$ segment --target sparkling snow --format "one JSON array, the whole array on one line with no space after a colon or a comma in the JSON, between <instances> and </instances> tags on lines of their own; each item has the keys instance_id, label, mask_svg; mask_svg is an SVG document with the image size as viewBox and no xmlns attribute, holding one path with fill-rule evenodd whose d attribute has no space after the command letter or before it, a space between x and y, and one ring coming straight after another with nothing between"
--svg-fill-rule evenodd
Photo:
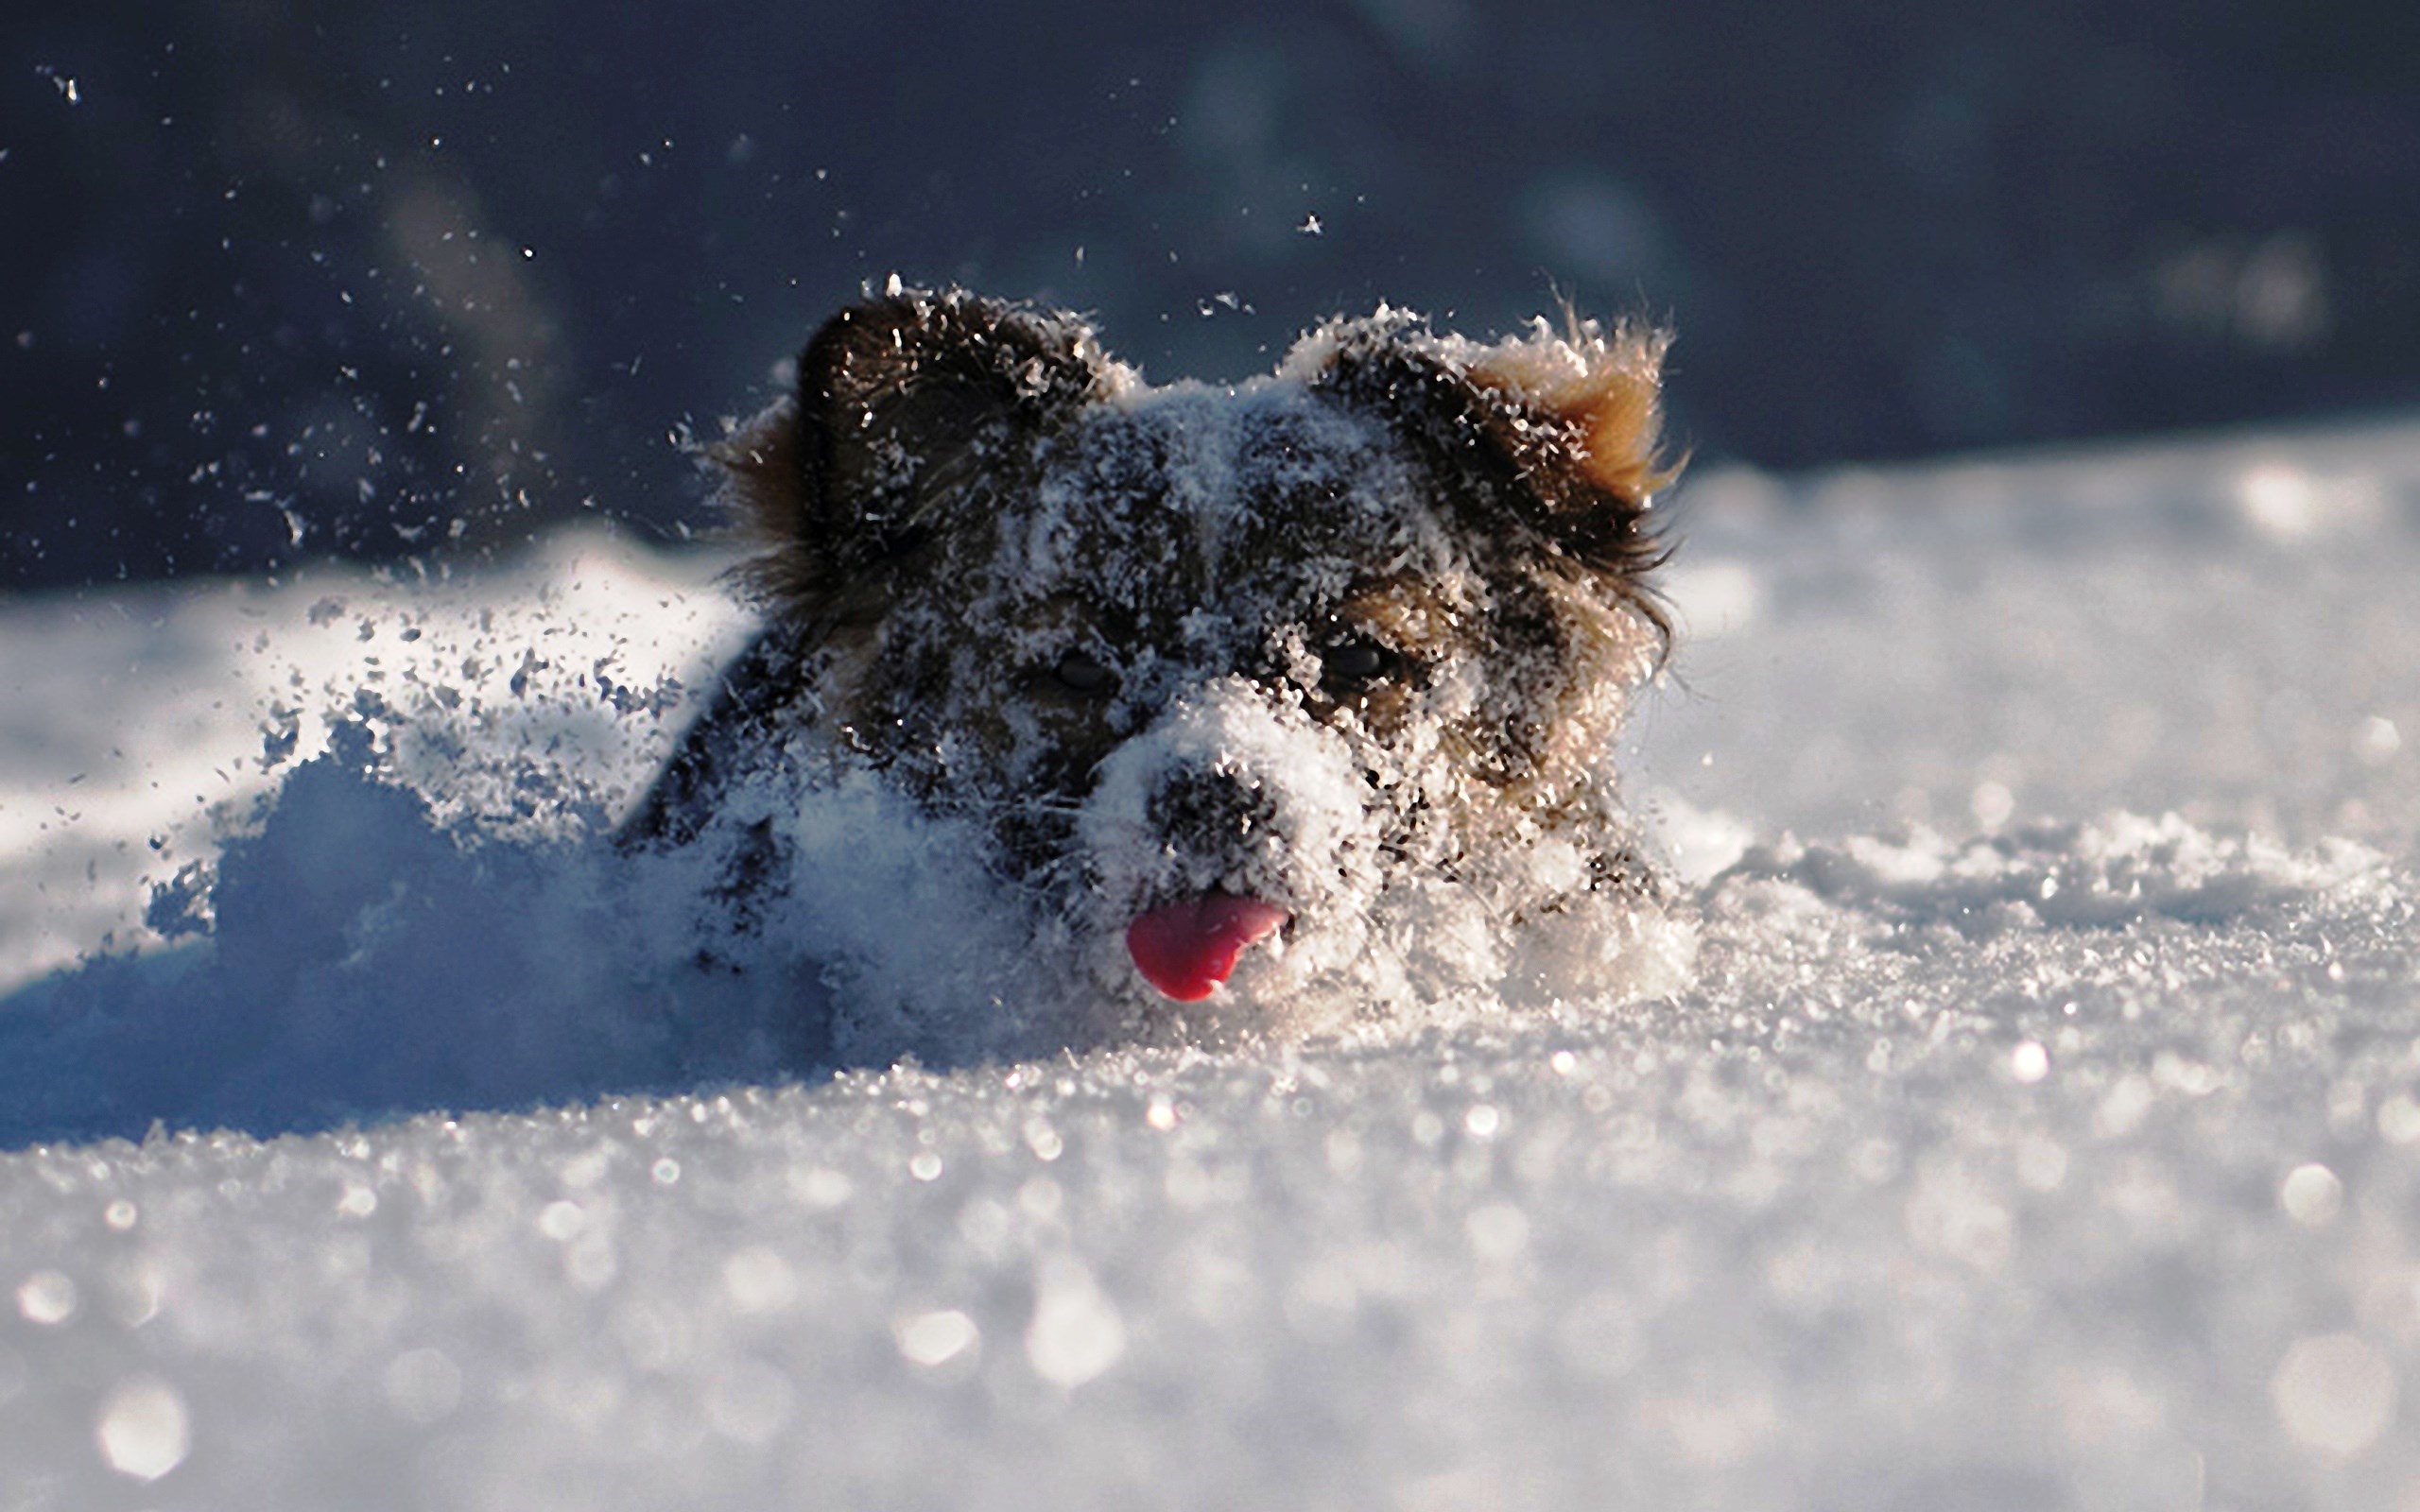
<instances>
[{"instance_id":1,"label":"sparkling snow","mask_svg":"<svg viewBox=\"0 0 2420 1512\"><path fill-rule=\"evenodd\" d=\"M879 794L844 795L820 818L835 894L794 922L833 969L779 982L717 967L675 860L617 862L593 832L639 784L744 625L698 564L571 537L510 572L426 584L322 572L295 582L119 592L0 604L0 1506L1651 1506L1867 1508L2420 1507L2420 937L2411 902L2420 835L2420 427L2377 426L1785 481L1714 472L1684 488L1676 677L1639 712L1624 764L1701 915L1694 985L1643 1005L1496 1006L1358 1038L986 1058L983 971L1003 970L980 898L951 891ZM919 1063L786 1079L799 1002L859 1015L942 983L965 1008L925 1024Z\"/></svg>"}]
</instances>

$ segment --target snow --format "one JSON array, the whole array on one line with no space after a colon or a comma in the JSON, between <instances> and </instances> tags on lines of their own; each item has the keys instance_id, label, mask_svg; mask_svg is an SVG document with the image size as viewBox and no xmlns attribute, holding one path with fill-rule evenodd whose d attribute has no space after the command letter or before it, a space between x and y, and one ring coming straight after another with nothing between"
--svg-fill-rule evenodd
<instances>
[{"instance_id":1,"label":"snow","mask_svg":"<svg viewBox=\"0 0 2420 1512\"><path fill-rule=\"evenodd\" d=\"M1001 930L877 792L844 794L815 820L823 858L851 885L790 920L837 969L776 984L700 959L694 876L614 856L589 832L639 784L744 627L699 563L574 536L514 569L431 583L348 574L1 605L0 972L0 1503L35 1506L1243 1505L2164 1508L2420 1505L2420 936L2412 917L2420 723L2420 425L2378 424L1791 480L1711 472L1684 486L1676 675L1639 710L1622 763L1699 914L1694 981L1639 1005L1482 1004L1388 1032L985 1058L982 972L1005 969ZM916 1063L784 1080L786 1007L805 993L857 1014L934 1003Z\"/></svg>"}]
</instances>

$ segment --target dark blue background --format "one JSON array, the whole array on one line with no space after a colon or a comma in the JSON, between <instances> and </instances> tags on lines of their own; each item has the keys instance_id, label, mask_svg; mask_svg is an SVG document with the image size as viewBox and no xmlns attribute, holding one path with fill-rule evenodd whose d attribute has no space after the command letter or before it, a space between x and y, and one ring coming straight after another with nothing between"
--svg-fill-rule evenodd
<instances>
[{"instance_id":1,"label":"dark blue background","mask_svg":"<svg viewBox=\"0 0 2420 1512\"><path fill-rule=\"evenodd\" d=\"M815 321L890 270L1095 311L1110 347L1161 379L1260 371L1305 322L1389 300L1475 333L1497 331L1569 290L1596 312L1645 309L1678 324L1672 408L1696 452L1780 467L2414 403L2420 389L2420 9L2396 4L1770 3L1478 5L1471 0L1263 0L1184 9L1107 2L614 9L545 0L397 6L44 1L12 6L0 59L0 585L265 567L326 553L429 559L510 548L544 523L593 510L661 533L708 523L694 471L669 436L755 406Z\"/></svg>"}]
</instances>

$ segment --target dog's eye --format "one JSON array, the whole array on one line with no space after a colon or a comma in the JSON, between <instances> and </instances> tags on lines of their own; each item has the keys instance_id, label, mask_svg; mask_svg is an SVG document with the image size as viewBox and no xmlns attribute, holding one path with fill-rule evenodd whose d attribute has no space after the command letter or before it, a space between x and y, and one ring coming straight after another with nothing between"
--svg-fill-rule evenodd
<instances>
[{"instance_id":1,"label":"dog's eye","mask_svg":"<svg viewBox=\"0 0 2420 1512\"><path fill-rule=\"evenodd\" d=\"M1356 636L1328 646L1322 654L1322 681L1331 689L1357 689L1389 677L1394 670L1396 659L1393 652L1374 641Z\"/></svg>"},{"instance_id":2,"label":"dog's eye","mask_svg":"<svg viewBox=\"0 0 2420 1512\"><path fill-rule=\"evenodd\" d=\"M1085 696L1096 696L1109 692L1117 680L1115 672L1099 661L1081 651L1069 651L1061 657L1051 669L1051 677L1065 690Z\"/></svg>"}]
</instances>

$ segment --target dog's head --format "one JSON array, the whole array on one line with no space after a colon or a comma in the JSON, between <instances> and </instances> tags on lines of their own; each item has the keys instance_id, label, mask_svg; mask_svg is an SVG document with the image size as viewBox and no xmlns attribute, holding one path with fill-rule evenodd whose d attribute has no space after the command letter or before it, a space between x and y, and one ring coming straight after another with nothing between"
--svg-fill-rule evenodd
<instances>
[{"instance_id":1,"label":"dog's head","mask_svg":"<svg viewBox=\"0 0 2420 1512\"><path fill-rule=\"evenodd\" d=\"M758 672L795 690L785 705L833 757L872 766L931 811L974 818L995 840L999 869L1041 897L1106 985L1142 1000L1137 973L1169 998L1203 997L1237 965L1271 997L1316 976L1385 961L1422 897L1460 888L1497 921L1540 915L1627 877L1606 762L1626 699L1662 655L1668 627L1646 579L1661 556L1649 504L1668 475L1655 457L1660 335L1574 321L1486 346L1437 334L1400 312L1329 323L1305 336L1273 375L1235 387L1151 387L1104 354L1082 321L954 293L900 292L842 312L804 351L796 394L727 438L716 453L762 553L744 571L785 632Z\"/></svg>"}]
</instances>

